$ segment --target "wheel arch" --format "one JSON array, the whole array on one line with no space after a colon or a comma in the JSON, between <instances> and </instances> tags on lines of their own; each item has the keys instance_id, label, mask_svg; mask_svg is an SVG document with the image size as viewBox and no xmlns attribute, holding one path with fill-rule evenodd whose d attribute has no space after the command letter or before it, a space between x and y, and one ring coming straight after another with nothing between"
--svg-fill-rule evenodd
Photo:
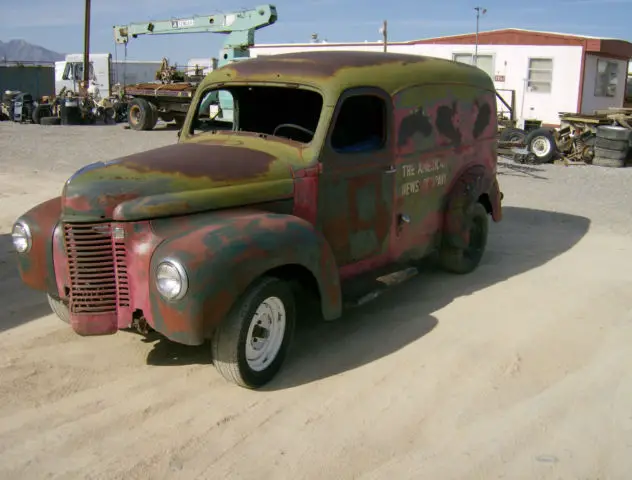
<instances>
[{"instance_id":1,"label":"wheel arch","mask_svg":"<svg viewBox=\"0 0 632 480\"><path fill-rule=\"evenodd\" d=\"M441 236L444 242L461 249L465 243L466 232L462 220L464 212L473 203L481 203L487 212L495 221L499 221L502 217L500 202L502 197L497 180L489 168L481 164L466 166L456 177L448 191L444 205Z\"/></svg>"},{"instance_id":2,"label":"wheel arch","mask_svg":"<svg viewBox=\"0 0 632 480\"><path fill-rule=\"evenodd\" d=\"M150 293L152 306L154 328L174 341L189 344L198 344L205 338L209 338L241 296L252 283L263 276L273 276L294 281L298 285L317 294L323 318L330 320L340 317L342 310L342 299L338 269L330 247L322 235L308 222L293 216L258 212L241 215L236 212L234 217L210 215L206 220L210 223L182 231L176 237L164 240L153 253L150 268L152 276L158 263L165 258L173 258L182 263L187 272L190 292L180 301L173 303L163 300L152 284Z\"/></svg>"}]
</instances>

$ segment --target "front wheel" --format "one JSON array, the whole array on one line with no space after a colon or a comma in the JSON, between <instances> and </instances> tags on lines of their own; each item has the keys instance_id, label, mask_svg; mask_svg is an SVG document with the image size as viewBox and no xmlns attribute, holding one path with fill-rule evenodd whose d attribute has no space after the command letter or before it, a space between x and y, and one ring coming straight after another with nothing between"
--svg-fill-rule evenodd
<instances>
[{"instance_id":1,"label":"front wheel","mask_svg":"<svg viewBox=\"0 0 632 480\"><path fill-rule=\"evenodd\" d=\"M67 303L66 303L59 299L54 297L47 293L48 302L52 310L57 316L61 320L66 323L70 324L70 316L69 309Z\"/></svg>"},{"instance_id":2,"label":"front wheel","mask_svg":"<svg viewBox=\"0 0 632 480\"><path fill-rule=\"evenodd\" d=\"M250 286L233 308L214 334L211 342L214 365L222 376L228 381L243 387L255 389L268 383L277 374L284 360L292 338L296 321L296 307L290 284L274 277L263 277Z\"/></svg>"}]
</instances>

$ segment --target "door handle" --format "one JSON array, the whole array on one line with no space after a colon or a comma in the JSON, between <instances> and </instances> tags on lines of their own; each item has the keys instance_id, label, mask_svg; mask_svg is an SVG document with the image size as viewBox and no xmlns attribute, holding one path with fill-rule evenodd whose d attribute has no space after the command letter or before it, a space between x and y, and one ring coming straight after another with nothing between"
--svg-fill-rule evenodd
<instances>
[{"instance_id":1,"label":"door handle","mask_svg":"<svg viewBox=\"0 0 632 480\"><path fill-rule=\"evenodd\" d=\"M397 168L395 166L391 165L385 170L385 173L390 174L396 173L397 172Z\"/></svg>"}]
</instances>

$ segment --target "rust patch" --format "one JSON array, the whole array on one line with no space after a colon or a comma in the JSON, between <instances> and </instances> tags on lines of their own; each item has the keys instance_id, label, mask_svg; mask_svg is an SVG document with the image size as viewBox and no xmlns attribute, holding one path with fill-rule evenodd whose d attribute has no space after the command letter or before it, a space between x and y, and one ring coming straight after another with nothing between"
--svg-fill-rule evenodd
<instances>
[{"instance_id":1,"label":"rust patch","mask_svg":"<svg viewBox=\"0 0 632 480\"><path fill-rule=\"evenodd\" d=\"M144 173L152 173L179 174L191 177L209 177L217 181L228 181L241 179L246 176L255 177L266 173L275 159L273 155L263 152L246 148L223 145L212 145L197 143L179 143L159 148L134 154L122 158L112 163L122 167Z\"/></svg>"}]
</instances>

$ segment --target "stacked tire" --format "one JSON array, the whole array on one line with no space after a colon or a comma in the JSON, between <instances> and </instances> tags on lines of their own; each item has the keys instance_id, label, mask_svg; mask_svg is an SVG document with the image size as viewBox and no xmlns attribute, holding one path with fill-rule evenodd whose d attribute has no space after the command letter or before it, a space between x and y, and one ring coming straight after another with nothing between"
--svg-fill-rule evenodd
<instances>
[{"instance_id":1,"label":"stacked tire","mask_svg":"<svg viewBox=\"0 0 632 480\"><path fill-rule=\"evenodd\" d=\"M593 165L605 167L619 168L625 166L630 157L632 136L632 130L619 126L599 126L597 129L594 153Z\"/></svg>"}]
</instances>

